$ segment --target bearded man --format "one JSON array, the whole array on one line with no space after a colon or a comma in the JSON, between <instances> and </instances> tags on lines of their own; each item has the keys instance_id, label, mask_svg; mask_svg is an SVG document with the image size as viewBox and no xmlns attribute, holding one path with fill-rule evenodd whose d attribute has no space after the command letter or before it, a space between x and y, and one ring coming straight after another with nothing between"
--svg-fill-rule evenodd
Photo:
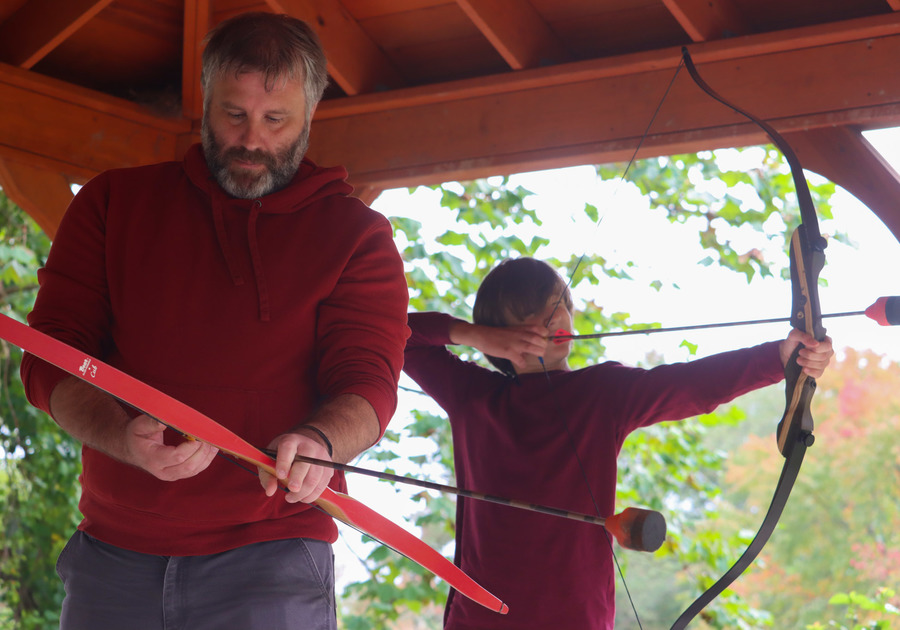
<instances>
[{"instance_id":1,"label":"bearded man","mask_svg":"<svg viewBox=\"0 0 900 630\"><path fill-rule=\"evenodd\" d=\"M69 206L40 279L41 286L29 324L152 385L220 422L251 443L277 450L277 479L262 472L258 481L202 443L182 439L160 423L30 355L22 361L22 375L30 401L83 444L82 522L59 558L58 569L66 590L60 628L279 628L330 629L336 626L332 543L338 535L332 518L310 505L326 487L346 491L342 474L294 462L295 454L346 462L380 439L393 412L406 337L407 288L389 222L353 197L343 168L320 168L305 158L311 118L327 84L325 55L313 31L299 19L253 12L222 22L207 37L201 79L204 96L202 144L190 147L182 161L105 172L84 185Z\"/></svg>"}]
</instances>

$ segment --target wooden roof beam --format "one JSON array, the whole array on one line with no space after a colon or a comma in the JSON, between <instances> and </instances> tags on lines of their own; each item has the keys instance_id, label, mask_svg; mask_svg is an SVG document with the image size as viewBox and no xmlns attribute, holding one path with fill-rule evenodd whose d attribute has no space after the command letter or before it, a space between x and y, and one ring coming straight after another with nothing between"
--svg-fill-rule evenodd
<instances>
[{"instance_id":1,"label":"wooden roof beam","mask_svg":"<svg viewBox=\"0 0 900 630\"><path fill-rule=\"evenodd\" d=\"M27 69L31 68L109 4L113 0L68 0L61 2L54 0L30 0L0 26L0 62Z\"/></svg>"},{"instance_id":2,"label":"wooden roof beam","mask_svg":"<svg viewBox=\"0 0 900 630\"><path fill-rule=\"evenodd\" d=\"M0 158L6 158L66 174L76 180L83 180L109 168L152 163L180 158L178 139L191 131L190 121L162 119L144 110L136 104L0 63L0 109L3 113L3 123L0 127Z\"/></svg>"},{"instance_id":3,"label":"wooden roof beam","mask_svg":"<svg viewBox=\"0 0 900 630\"><path fill-rule=\"evenodd\" d=\"M9 198L32 217L51 240L73 196L70 182L61 174L54 170L48 170L31 164L0 158L0 186Z\"/></svg>"},{"instance_id":4,"label":"wooden roof beam","mask_svg":"<svg viewBox=\"0 0 900 630\"><path fill-rule=\"evenodd\" d=\"M499 53L513 70L518 70L562 63L570 60L570 56L562 42L543 20L528 0L456 0L459 6Z\"/></svg>"},{"instance_id":5,"label":"wooden roof beam","mask_svg":"<svg viewBox=\"0 0 900 630\"><path fill-rule=\"evenodd\" d=\"M331 100L322 103L316 113L317 120L388 111L501 94L609 78L622 77L668 69L673 72L682 60L680 48L668 48L605 58L519 72L403 89ZM849 20L837 25L829 24L709 42L692 48L692 56L697 65L822 47L860 40L900 35L900 13Z\"/></svg>"},{"instance_id":6,"label":"wooden roof beam","mask_svg":"<svg viewBox=\"0 0 900 630\"><path fill-rule=\"evenodd\" d=\"M406 83L386 55L371 39L351 15L346 12L339 0L266 0L266 4L275 12L288 14L305 21L315 29L320 38L328 59L329 74L348 95L363 94L401 87Z\"/></svg>"},{"instance_id":7,"label":"wooden roof beam","mask_svg":"<svg viewBox=\"0 0 900 630\"><path fill-rule=\"evenodd\" d=\"M677 48L621 57L518 72L449 85L410 88L381 96L369 95L322 103L313 122L310 156L321 164L344 163L354 184L388 188L578 164L628 160L681 59ZM900 77L887 71L900 56L900 15L842 25L847 30L781 32L777 41L768 33L694 45L694 58L707 81L726 97L767 120L782 132L847 126L871 128L895 125L900 121ZM680 75L642 148L641 157L770 142L762 130L703 94L684 72ZM878 213L897 211L872 207Z\"/></svg>"}]
</instances>

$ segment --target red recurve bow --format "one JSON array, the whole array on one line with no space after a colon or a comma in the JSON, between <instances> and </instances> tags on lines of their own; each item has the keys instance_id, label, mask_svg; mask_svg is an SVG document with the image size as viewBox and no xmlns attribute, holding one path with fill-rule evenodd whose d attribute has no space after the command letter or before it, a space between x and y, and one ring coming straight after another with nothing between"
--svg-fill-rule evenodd
<instances>
[{"instance_id":1,"label":"red recurve bow","mask_svg":"<svg viewBox=\"0 0 900 630\"><path fill-rule=\"evenodd\" d=\"M275 460L211 418L129 375L56 339L0 313L0 337L67 372L186 435L216 447L221 451L275 475ZM403 528L351 497L327 487L314 504L334 518L377 540L419 564L444 580L457 591L484 606L501 614L508 613L508 607L438 552Z\"/></svg>"}]
</instances>

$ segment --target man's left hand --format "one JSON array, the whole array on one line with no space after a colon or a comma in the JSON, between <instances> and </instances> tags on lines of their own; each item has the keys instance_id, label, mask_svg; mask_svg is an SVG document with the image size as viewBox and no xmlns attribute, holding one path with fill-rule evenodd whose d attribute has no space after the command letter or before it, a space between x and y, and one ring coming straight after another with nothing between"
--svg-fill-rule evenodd
<instances>
[{"instance_id":1,"label":"man's left hand","mask_svg":"<svg viewBox=\"0 0 900 630\"><path fill-rule=\"evenodd\" d=\"M267 496L273 496L278 489L279 482L287 488L285 499L290 503L304 502L311 503L321 495L333 475L333 469L297 461L294 456L299 455L326 460L332 460L326 447L314 437L306 433L288 432L277 437L269 444L269 448L276 451L276 470L277 478L262 469L259 470L259 478Z\"/></svg>"}]
</instances>

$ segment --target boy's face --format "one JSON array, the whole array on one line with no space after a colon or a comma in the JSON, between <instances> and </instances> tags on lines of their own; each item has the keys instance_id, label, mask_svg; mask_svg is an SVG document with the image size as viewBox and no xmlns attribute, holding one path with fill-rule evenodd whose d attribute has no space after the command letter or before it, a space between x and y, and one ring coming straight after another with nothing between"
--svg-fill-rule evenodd
<instances>
[{"instance_id":1,"label":"boy's face","mask_svg":"<svg viewBox=\"0 0 900 630\"><path fill-rule=\"evenodd\" d=\"M560 294L555 294L547 302L542 310L523 319L509 315L508 320L509 326L537 326L545 329L545 333L549 336L555 335L559 329L569 333L573 332L573 315L564 302L560 301ZM568 369L567 358L571 348L571 339L559 344L549 339L543 356L544 364L543 366L536 355L528 355L526 370L516 370L520 373L548 370Z\"/></svg>"}]
</instances>

